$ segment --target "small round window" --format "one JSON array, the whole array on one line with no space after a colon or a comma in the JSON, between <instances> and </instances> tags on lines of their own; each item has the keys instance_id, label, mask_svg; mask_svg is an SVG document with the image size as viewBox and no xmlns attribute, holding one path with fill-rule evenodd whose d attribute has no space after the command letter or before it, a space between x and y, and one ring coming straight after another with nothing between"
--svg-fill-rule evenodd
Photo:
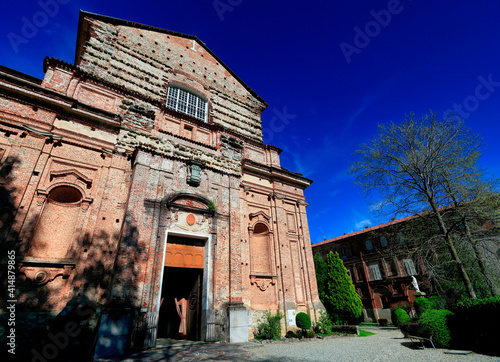
<instances>
[{"instance_id":1,"label":"small round window","mask_svg":"<svg viewBox=\"0 0 500 362\"><path fill-rule=\"evenodd\" d=\"M81 201L82 197L80 191L73 187L67 186L60 186L53 189L50 193L48 199L60 203L71 204Z\"/></svg>"}]
</instances>

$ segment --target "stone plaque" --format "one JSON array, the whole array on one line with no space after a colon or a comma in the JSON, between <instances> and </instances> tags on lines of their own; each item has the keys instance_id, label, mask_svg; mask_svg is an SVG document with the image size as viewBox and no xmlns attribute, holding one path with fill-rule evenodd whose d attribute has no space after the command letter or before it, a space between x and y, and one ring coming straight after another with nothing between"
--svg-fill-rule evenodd
<instances>
[{"instance_id":1,"label":"stone plaque","mask_svg":"<svg viewBox=\"0 0 500 362\"><path fill-rule=\"evenodd\" d=\"M296 314L297 314L296 310L288 310L288 325L291 326L295 326L296 324Z\"/></svg>"}]
</instances>

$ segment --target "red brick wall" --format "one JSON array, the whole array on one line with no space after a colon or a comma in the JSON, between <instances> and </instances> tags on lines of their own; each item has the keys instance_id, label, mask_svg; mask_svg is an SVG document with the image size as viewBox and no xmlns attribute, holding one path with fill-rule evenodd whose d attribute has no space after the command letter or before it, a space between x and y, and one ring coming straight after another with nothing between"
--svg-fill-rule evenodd
<instances>
[{"instance_id":1,"label":"red brick wall","mask_svg":"<svg viewBox=\"0 0 500 362\"><path fill-rule=\"evenodd\" d=\"M20 300L34 311L49 310L56 312L66 308L69 302L83 299L105 305L157 310L161 281L180 275L163 275L165 242L168 233L186 233L204 239L206 260L204 287L210 290L211 306L222 319L229 303L243 303L251 312L250 336L261 315L268 310L285 312L290 309L306 311L313 317L322 306L318 299L303 191L310 182L279 167L279 149L261 144L260 114L266 106L208 52L190 39L123 26L117 27L90 20L91 37L83 52L78 68L55 60L47 60L43 95L37 87L22 100L13 95L0 98L0 154L2 165L12 164L12 169L2 183L9 193L13 223L2 231L10 246L18 248L20 264ZM169 82L182 83L205 94L211 104L208 124L173 112L163 107ZM51 192L61 186L76 188L82 199L69 207L50 202ZM106 56L96 47L109 41L95 32L97 28L119 35L110 42L116 45L116 53ZM189 182L193 160L201 164L200 185ZM188 212L197 220L192 226L185 223ZM170 59L166 65L157 60L166 55ZM265 225L266 233L259 234L258 224ZM98 73L105 64L113 71ZM257 172L243 166L249 160ZM124 75L120 78L113 73L121 69ZM123 45L138 50L135 54ZM54 265L39 264L54 260Z\"/></svg>"}]
</instances>

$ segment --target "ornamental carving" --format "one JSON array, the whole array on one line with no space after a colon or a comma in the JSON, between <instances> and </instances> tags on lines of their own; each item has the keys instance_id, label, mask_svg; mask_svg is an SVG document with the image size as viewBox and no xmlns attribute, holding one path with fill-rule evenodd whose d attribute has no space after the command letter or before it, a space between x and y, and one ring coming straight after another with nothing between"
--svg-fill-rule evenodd
<instances>
[{"instance_id":1,"label":"ornamental carving","mask_svg":"<svg viewBox=\"0 0 500 362\"><path fill-rule=\"evenodd\" d=\"M248 227L250 232L253 232L253 226L260 222L267 226L269 230L269 233L272 234L272 231L270 227L270 217L263 211L257 211L259 212L251 213L249 215L249 223Z\"/></svg>"},{"instance_id":2,"label":"ornamental carving","mask_svg":"<svg viewBox=\"0 0 500 362\"><path fill-rule=\"evenodd\" d=\"M75 265L73 264L64 265L64 264L57 265L43 266L36 265L37 263L33 264L29 262L21 262L20 265L20 269L19 273L24 276L28 279L32 281L35 285L42 286L47 284L51 282L61 275L63 279L67 279L71 275L71 271L74 269Z\"/></svg>"},{"instance_id":3,"label":"ornamental carving","mask_svg":"<svg viewBox=\"0 0 500 362\"><path fill-rule=\"evenodd\" d=\"M271 285L275 286L277 277L275 276L263 276L251 275L251 285L255 285L256 287L262 291L266 291Z\"/></svg>"}]
</instances>

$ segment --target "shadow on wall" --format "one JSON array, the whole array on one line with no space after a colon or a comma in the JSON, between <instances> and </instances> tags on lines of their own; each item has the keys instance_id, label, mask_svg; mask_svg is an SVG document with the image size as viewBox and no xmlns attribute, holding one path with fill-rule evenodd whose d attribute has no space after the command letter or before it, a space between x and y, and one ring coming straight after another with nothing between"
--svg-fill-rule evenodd
<instances>
[{"instance_id":1,"label":"shadow on wall","mask_svg":"<svg viewBox=\"0 0 500 362\"><path fill-rule=\"evenodd\" d=\"M15 195L21 191L15 188L16 168L20 166L20 159L10 158L0 166L0 278L0 342L2 346L0 360L27 361L71 361L91 359L95 345L97 332L103 310L107 308L127 309L132 317L136 311L131 303L137 291L134 283L140 270L133 266L138 262L142 252L137 244L138 236L137 228L126 220L122 228L123 240L119 245L120 232L110 235L103 229L94 235L84 234L76 238L78 247L74 259L67 261L75 264L69 275L58 274L53 280L41 283L26 277L23 273L19 273L20 265L27 255L22 246L25 241L20 240L19 229L15 223L18 211L15 206ZM68 278L71 283L66 290L67 294L55 299L51 292L50 283L60 278ZM120 286L121 290L116 294L110 292L115 273L125 275L130 282ZM102 251L103 240L113 240L120 250ZM36 219L23 227L24 235L33 234L36 224ZM55 306L61 302L62 298L67 298L68 302L54 311ZM120 263L116 262L120 253ZM19 302L8 302L14 300Z\"/></svg>"}]
</instances>

